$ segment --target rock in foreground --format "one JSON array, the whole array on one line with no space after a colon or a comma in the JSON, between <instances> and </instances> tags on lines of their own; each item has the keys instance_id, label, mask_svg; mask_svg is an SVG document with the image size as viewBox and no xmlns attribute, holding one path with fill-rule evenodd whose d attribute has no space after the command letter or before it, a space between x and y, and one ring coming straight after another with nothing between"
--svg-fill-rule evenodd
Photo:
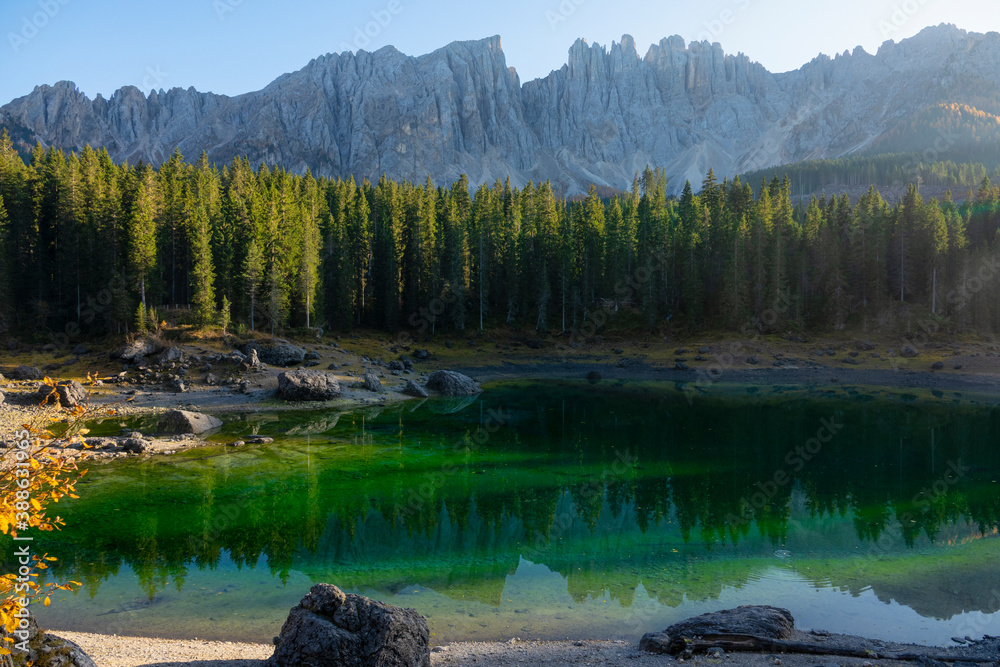
<instances>
[{"instance_id":1,"label":"rock in foreground","mask_svg":"<svg viewBox=\"0 0 1000 667\"><path fill-rule=\"evenodd\" d=\"M427 388L446 396L454 397L471 396L479 394L483 391L476 382L467 376L453 371L446 371L442 370L431 374L426 384Z\"/></svg>"},{"instance_id":2,"label":"rock in foreground","mask_svg":"<svg viewBox=\"0 0 1000 667\"><path fill-rule=\"evenodd\" d=\"M661 633L647 633L640 641L640 650L656 653L676 653L684 646L683 638L691 639L711 635L748 635L769 639L786 639L792 635L794 628L794 619L788 610L769 606L741 606L733 609L703 614L672 625Z\"/></svg>"},{"instance_id":3,"label":"rock in foreground","mask_svg":"<svg viewBox=\"0 0 1000 667\"><path fill-rule=\"evenodd\" d=\"M31 664L40 666L57 667L97 667L94 661L74 642L50 634L39 629L34 615L30 614L28 618L27 638L28 644L28 653L18 650L13 656L13 664L18 665ZM4 628L0 627L0 639L5 647L14 650L4 639L10 636L16 642L23 642L24 636L8 634Z\"/></svg>"},{"instance_id":4,"label":"rock in foreground","mask_svg":"<svg viewBox=\"0 0 1000 667\"><path fill-rule=\"evenodd\" d=\"M179 434L200 434L222 426L222 421L215 417L194 412L176 410L172 410L165 413L159 421L158 428L162 433Z\"/></svg>"},{"instance_id":5,"label":"rock in foreground","mask_svg":"<svg viewBox=\"0 0 1000 667\"><path fill-rule=\"evenodd\" d=\"M337 378L331 374L324 372L299 369L300 370L284 372L278 376L278 396L288 401L323 401L338 398L341 394L341 389Z\"/></svg>"},{"instance_id":6,"label":"rock in foreground","mask_svg":"<svg viewBox=\"0 0 1000 667\"><path fill-rule=\"evenodd\" d=\"M714 634L745 634L774 639L784 639L790 637L794 629L794 619L788 610L764 605L746 606L704 614L674 624L664 631L672 637L690 637Z\"/></svg>"},{"instance_id":7,"label":"rock in foreground","mask_svg":"<svg viewBox=\"0 0 1000 667\"><path fill-rule=\"evenodd\" d=\"M430 667L429 634L426 619L412 609L404 609L352 594L346 594L337 587L329 584L316 584L290 613L275 641L275 652L266 664L270 667Z\"/></svg>"}]
</instances>

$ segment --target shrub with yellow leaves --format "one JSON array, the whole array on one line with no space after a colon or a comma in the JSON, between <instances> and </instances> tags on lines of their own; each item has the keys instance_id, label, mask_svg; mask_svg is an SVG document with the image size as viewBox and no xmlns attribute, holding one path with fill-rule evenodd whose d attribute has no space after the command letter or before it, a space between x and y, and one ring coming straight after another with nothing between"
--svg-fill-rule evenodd
<instances>
[{"instance_id":1,"label":"shrub with yellow leaves","mask_svg":"<svg viewBox=\"0 0 1000 667\"><path fill-rule=\"evenodd\" d=\"M51 594L57 590L71 591L79 582L40 584L40 573L55 559L47 554L40 555L31 553L31 531L51 531L60 529L65 523L58 515L52 517L50 505L65 497L76 498L76 484L86 471L80 469L78 463L82 457L75 451L71 457L65 449L78 443L85 451L88 447L83 437L86 433L84 422L109 410L89 408L89 403L68 408L61 407L56 381L46 378L43 386L48 388L39 417L14 435L15 442L6 449L0 464L0 535L9 536L14 546L14 560L19 569L0 578L0 665L12 664L13 651L27 647L30 605L40 602L49 607ZM57 435L51 429L58 422L66 422L69 426ZM93 385L95 378L88 375L88 384Z\"/></svg>"}]
</instances>

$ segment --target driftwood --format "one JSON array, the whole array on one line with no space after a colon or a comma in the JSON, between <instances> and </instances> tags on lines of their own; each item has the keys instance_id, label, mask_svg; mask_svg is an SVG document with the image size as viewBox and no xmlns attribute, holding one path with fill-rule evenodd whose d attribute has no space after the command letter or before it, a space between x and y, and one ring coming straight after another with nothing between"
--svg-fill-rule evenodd
<instances>
[{"instance_id":1,"label":"driftwood","mask_svg":"<svg viewBox=\"0 0 1000 667\"><path fill-rule=\"evenodd\" d=\"M719 648L729 652L761 652L790 653L817 655L830 655L874 659L885 659L905 661L918 661L924 659L930 659L945 662L963 661L974 663L995 663L997 658L936 654L880 652L844 646L798 642L738 634L709 634L694 639L682 637L672 638L669 645L669 653L673 655L684 654L707 653L710 649Z\"/></svg>"}]
</instances>

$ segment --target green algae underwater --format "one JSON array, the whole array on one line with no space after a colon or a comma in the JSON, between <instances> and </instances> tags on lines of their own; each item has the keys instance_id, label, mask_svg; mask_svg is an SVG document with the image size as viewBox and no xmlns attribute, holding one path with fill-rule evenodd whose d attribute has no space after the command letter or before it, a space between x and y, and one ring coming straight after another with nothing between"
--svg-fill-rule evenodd
<instances>
[{"instance_id":1,"label":"green algae underwater","mask_svg":"<svg viewBox=\"0 0 1000 667\"><path fill-rule=\"evenodd\" d=\"M57 557L52 577L84 582L82 589L54 597L52 607L36 610L43 627L114 634L268 642L312 583L325 582L426 614L435 644L458 640L634 638L692 615L748 603L789 607L799 626L940 645L956 635L1000 634L1000 448L1000 408L956 395L912 395L861 387L816 391L792 387L725 387L695 397L672 383L521 381L495 384L475 399L432 399L344 413L307 410L226 415L215 445L166 457L92 465L76 500L59 504L67 528L37 539L34 547ZM234 448L223 445L252 434L274 437L274 444ZM95 435L146 424L109 420L91 426Z\"/></svg>"}]
</instances>

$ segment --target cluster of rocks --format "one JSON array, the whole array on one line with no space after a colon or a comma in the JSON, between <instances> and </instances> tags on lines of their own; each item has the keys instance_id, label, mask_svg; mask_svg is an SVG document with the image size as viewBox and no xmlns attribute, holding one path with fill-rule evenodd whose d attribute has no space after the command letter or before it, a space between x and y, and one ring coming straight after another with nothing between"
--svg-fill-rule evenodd
<instances>
[{"instance_id":1,"label":"cluster of rocks","mask_svg":"<svg viewBox=\"0 0 1000 667\"><path fill-rule=\"evenodd\" d=\"M234 350L227 354L197 354L189 357L178 347L161 348L144 338L123 346L112 356L132 364L110 378L113 383L138 385L161 384L171 391L182 393L188 391L193 374L198 371L206 374L202 380L209 386L227 385L242 393L250 392L250 383L244 378L233 374L252 372L261 372L267 368L259 358L257 349L252 347L247 351ZM147 361L147 354L157 354L154 359ZM222 374L228 375L226 379L220 378Z\"/></svg>"},{"instance_id":2,"label":"cluster of rocks","mask_svg":"<svg viewBox=\"0 0 1000 667\"><path fill-rule=\"evenodd\" d=\"M360 360L363 365L371 365L385 368L392 374L398 376L404 373L410 373L414 372L414 360L404 354L399 360L393 360L387 362L380 358L370 358L366 356L362 356ZM428 358L422 356L421 360ZM421 353L427 351L417 351Z\"/></svg>"},{"instance_id":3,"label":"cluster of rocks","mask_svg":"<svg viewBox=\"0 0 1000 667\"><path fill-rule=\"evenodd\" d=\"M69 445L69 449L83 450L88 449L103 452L133 454L141 454L150 450L153 443L149 438L140 432L135 431L127 435L117 436L85 437L86 447L80 441Z\"/></svg>"}]
</instances>

